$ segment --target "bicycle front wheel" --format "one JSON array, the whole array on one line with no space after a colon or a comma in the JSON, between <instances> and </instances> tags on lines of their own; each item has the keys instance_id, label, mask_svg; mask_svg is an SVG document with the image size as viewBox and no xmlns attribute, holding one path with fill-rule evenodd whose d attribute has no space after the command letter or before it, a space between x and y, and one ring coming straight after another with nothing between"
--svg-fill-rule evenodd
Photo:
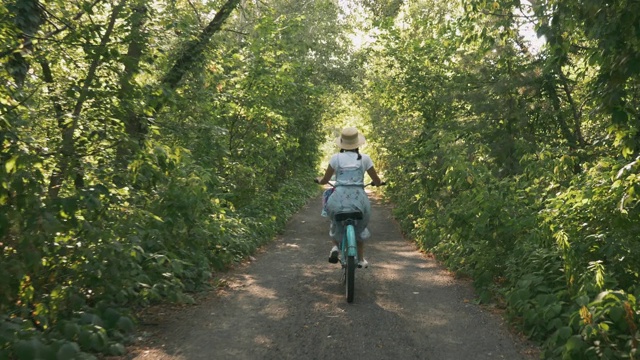
<instances>
[{"instance_id":1,"label":"bicycle front wheel","mask_svg":"<svg viewBox=\"0 0 640 360\"><path fill-rule=\"evenodd\" d=\"M355 289L355 274L356 262L354 256L348 256L347 260L346 269L345 268L346 274L346 294L347 302L349 303L353 302Z\"/></svg>"}]
</instances>

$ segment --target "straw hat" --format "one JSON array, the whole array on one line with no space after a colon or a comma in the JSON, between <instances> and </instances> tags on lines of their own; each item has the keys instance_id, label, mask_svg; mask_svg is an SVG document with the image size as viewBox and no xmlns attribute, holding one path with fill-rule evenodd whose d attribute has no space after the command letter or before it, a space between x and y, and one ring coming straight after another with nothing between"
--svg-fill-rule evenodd
<instances>
[{"instance_id":1,"label":"straw hat","mask_svg":"<svg viewBox=\"0 0 640 360\"><path fill-rule=\"evenodd\" d=\"M361 134L358 131L355 127L347 127L342 130L341 136L336 138L335 142L338 147L345 150L352 150L358 148L366 142L365 137Z\"/></svg>"}]
</instances>

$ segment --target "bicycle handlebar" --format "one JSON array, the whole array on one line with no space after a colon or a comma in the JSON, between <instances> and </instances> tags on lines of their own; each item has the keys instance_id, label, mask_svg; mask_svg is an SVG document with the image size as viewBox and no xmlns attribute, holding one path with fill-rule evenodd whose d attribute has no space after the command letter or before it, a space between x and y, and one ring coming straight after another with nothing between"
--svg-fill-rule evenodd
<instances>
[{"instance_id":1,"label":"bicycle handlebar","mask_svg":"<svg viewBox=\"0 0 640 360\"><path fill-rule=\"evenodd\" d=\"M369 182L371 183L365 185L366 188L366 186L370 186L370 185L375 187L384 186L387 184L385 183L387 182L383 181L380 183L381 184L376 186L373 182Z\"/></svg>"},{"instance_id":2,"label":"bicycle handlebar","mask_svg":"<svg viewBox=\"0 0 640 360\"><path fill-rule=\"evenodd\" d=\"M364 187L371 186L376 186L376 185L372 182L369 183L364 185ZM327 182L327 184L334 188L336 187L333 183L329 182ZM387 184L385 183L387 182L383 181L378 186L383 186ZM320 184L317 178L314 178L314 182Z\"/></svg>"}]
</instances>

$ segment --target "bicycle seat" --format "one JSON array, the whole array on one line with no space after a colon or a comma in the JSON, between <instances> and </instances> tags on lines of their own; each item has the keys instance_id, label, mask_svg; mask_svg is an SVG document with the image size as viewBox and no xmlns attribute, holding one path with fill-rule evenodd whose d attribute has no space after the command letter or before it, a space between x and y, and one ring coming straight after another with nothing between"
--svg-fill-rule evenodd
<instances>
[{"instance_id":1,"label":"bicycle seat","mask_svg":"<svg viewBox=\"0 0 640 360\"><path fill-rule=\"evenodd\" d=\"M338 213L335 215L335 219L338 223L339 222L346 220L359 220L363 219L363 215L361 211L357 211L355 212L348 212Z\"/></svg>"}]
</instances>

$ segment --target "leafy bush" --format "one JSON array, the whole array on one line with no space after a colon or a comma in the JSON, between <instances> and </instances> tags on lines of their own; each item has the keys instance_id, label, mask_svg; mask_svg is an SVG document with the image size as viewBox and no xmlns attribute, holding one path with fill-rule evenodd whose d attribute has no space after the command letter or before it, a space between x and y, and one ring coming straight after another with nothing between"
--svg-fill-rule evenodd
<instances>
[{"instance_id":1,"label":"leafy bush","mask_svg":"<svg viewBox=\"0 0 640 360\"><path fill-rule=\"evenodd\" d=\"M2 269L20 282L10 288L17 300L10 304L7 297L2 299L4 314L0 323L0 354L4 357L53 359L57 356L91 358L90 353L121 355L134 327L131 310L158 301L191 301L187 294L207 286L212 271L220 270L243 259L283 228L287 220L317 189L307 182L312 177L308 171L285 180L272 192L263 190L242 212L221 198L211 177L211 172L194 163L186 150L155 147L131 164L132 188L96 185L72 197L63 198L51 208L58 210L43 227L55 227L55 236L49 238L47 233L33 231L43 243L37 259L30 263L22 261L20 268L11 267L12 253L5 252Z\"/></svg>"},{"instance_id":2,"label":"leafy bush","mask_svg":"<svg viewBox=\"0 0 640 360\"><path fill-rule=\"evenodd\" d=\"M576 302L577 308L571 315L568 325L561 328L549 339L551 349L546 354L547 358L570 359L633 359L638 357L638 345L640 341L640 305L634 295L621 291L604 291L596 296L590 303L587 296L580 297Z\"/></svg>"},{"instance_id":3,"label":"leafy bush","mask_svg":"<svg viewBox=\"0 0 640 360\"><path fill-rule=\"evenodd\" d=\"M593 56L574 50L588 42L573 14L590 14L578 1L567 8L532 7L539 21L539 32L551 36L537 57L521 41L517 23L509 16L499 21L490 5L508 13L515 9L512 3L468 1L457 20L443 20L436 9L455 17L448 3L431 3L429 10L417 3L403 7L403 26L385 22L375 47L368 51L364 95L369 109L375 144L383 149L377 154L391 185L385 189L402 227L422 248L433 253L445 266L459 274L472 278L481 302L494 302L504 307L511 321L531 338L544 345L544 356L550 359L637 358L636 324L638 302L628 294L638 294L640 246L636 236L640 230L640 162L637 138L637 104L638 74L620 77L604 74L599 60L616 58L613 54ZM550 27L545 10L557 21Z\"/></svg>"}]
</instances>

